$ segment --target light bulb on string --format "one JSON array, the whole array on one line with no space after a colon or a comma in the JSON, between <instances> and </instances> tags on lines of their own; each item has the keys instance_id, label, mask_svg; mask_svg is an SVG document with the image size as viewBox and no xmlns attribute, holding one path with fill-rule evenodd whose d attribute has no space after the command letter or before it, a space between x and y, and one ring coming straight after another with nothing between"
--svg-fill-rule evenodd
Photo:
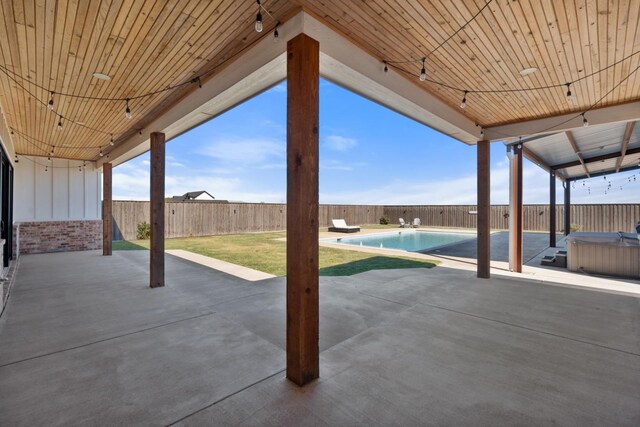
<instances>
[{"instance_id":1,"label":"light bulb on string","mask_svg":"<svg viewBox=\"0 0 640 427\"><path fill-rule=\"evenodd\" d=\"M426 70L425 65L426 57L423 57L422 60L422 67L419 79L421 80L419 81L425 81L426 79Z\"/></svg>"},{"instance_id":2,"label":"light bulb on string","mask_svg":"<svg viewBox=\"0 0 640 427\"><path fill-rule=\"evenodd\" d=\"M58 130L62 130L63 127L62 122L62 116L59 116L59 120L57 126Z\"/></svg>"},{"instance_id":3,"label":"light bulb on string","mask_svg":"<svg viewBox=\"0 0 640 427\"><path fill-rule=\"evenodd\" d=\"M278 25L277 23L273 34L274 39L278 39L279 38Z\"/></svg>"},{"instance_id":4,"label":"light bulb on string","mask_svg":"<svg viewBox=\"0 0 640 427\"><path fill-rule=\"evenodd\" d=\"M17 154L15 156L15 163L19 163L19 158Z\"/></svg>"},{"instance_id":5,"label":"light bulb on string","mask_svg":"<svg viewBox=\"0 0 640 427\"><path fill-rule=\"evenodd\" d=\"M114 142L113 135L112 133L110 137L110 141L109 145L111 146L114 146Z\"/></svg>"},{"instance_id":6,"label":"light bulb on string","mask_svg":"<svg viewBox=\"0 0 640 427\"><path fill-rule=\"evenodd\" d=\"M568 103L571 103L573 100L573 98L570 86L571 84L572 83L568 83L566 84L567 88L566 97Z\"/></svg>"},{"instance_id":7,"label":"light bulb on string","mask_svg":"<svg viewBox=\"0 0 640 427\"><path fill-rule=\"evenodd\" d=\"M468 91L466 90L465 89L464 94L462 100L460 104L460 108L463 109L466 107L466 98Z\"/></svg>"},{"instance_id":8,"label":"light bulb on string","mask_svg":"<svg viewBox=\"0 0 640 427\"><path fill-rule=\"evenodd\" d=\"M51 92L51 93L50 99L48 103L48 107L52 112L54 109L54 101L53 96L54 98L54 92Z\"/></svg>"},{"instance_id":9,"label":"light bulb on string","mask_svg":"<svg viewBox=\"0 0 640 427\"><path fill-rule=\"evenodd\" d=\"M101 157L105 156L104 155L102 148L100 146L99 156Z\"/></svg>"},{"instance_id":10,"label":"light bulb on string","mask_svg":"<svg viewBox=\"0 0 640 427\"><path fill-rule=\"evenodd\" d=\"M583 127L588 127L589 125L589 123L585 115L585 113L580 114L582 115L583 119Z\"/></svg>"},{"instance_id":11,"label":"light bulb on string","mask_svg":"<svg viewBox=\"0 0 640 427\"><path fill-rule=\"evenodd\" d=\"M262 14L261 16L260 10L259 10L256 16L255 27L256 32L260 33L263 29ZM260 9L260 4L258 1L258 3Z\"/></svg>"},{"instance_id":12,"label":"light bulb on string","mask_svg":"<svg viewBox=\"0 0 640 427\"><path fill-rule=\"evenodd\" d=\"M384 65L383 71L386 73L388 72L388 66L386 61L383 61Z\"/></svg>"},{"instance_id":13,"label":"light bulb on string","mask_svg":"<svg viewBox=\"0 0 640 427\"><path fill-rule=\"evenodd\" d=\"M132 119L132 115L131 110L129 106L129 99L126 99L126 103L125 116L128 120Z\"/></svg>"}]
</instances>

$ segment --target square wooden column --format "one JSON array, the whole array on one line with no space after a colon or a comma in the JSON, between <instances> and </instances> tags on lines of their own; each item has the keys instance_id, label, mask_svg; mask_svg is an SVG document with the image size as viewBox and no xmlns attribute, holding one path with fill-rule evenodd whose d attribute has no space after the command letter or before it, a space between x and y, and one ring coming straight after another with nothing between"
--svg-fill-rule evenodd
<instances>
[{"instance_id":1,"label":"square wooden column","mask_svg":"<svg viewBox=\"0 0 640 427\"><path fill-rule=\"evenodd\" d=\"M549 247L556 247L556 227L557 229L556 220L556 178L555 171L551 169L550 174L550 213L549 222L550 226Z\"/></svg>"},{"instance_id":2,"label":"square wooden column","mask_svg":"<svg viewBox=\"0 0 640 427\"><path fill-rule=\"evenodd\" d=\"M287 47L287 323L287 378L301 387L319 377L319 235L319 143L319 43L305 34L300 34L288 42Z\"/></svg>"},{"instance_id":3,"label":"square wooden column","mask_svg":"<svg viewBox=\"0 0 640 427\"><path fill-rule=\"evenodd\" d=\"M103 232L103 256L108 256L112 255L112 163L105 163L103 166L103 197L102 210Z\"/></svg>"},{"instance_id":4,"label":"square wooden column","mask_svg":"<svg viewBox=\"0 0 640 427\"><path fill-rule=\"evenodd\" d=\"M565 236L570 234L571 216L570 205L571 207L570 198L570 181L566 180L563 185L564 185L564 234Z\"/></svg>"},{"instance_id":5,"label":"square wooden column","mask_svg":"<svg viewBox=\"0 0 640 427\"><path fill-rule=\"evenodd\" d=\"M490 278L490 176L490 142L485 140L477 142L477 277L482 278Z\"/></svg>"},{"instance_id":6,"label":"square wooden column","mask_svg":"<svg viewBox=\"0 0 640 427\"><path fill-rule=\"evenodd\" d=\"M164 287L164 243L165 215L164 217L165 205L165 137L164 133L154 132L150 136L150 220L151 224L150 249L150 288Z\"/></svg>"},{"instance_id":7,"label":"square wooden column","mask_svg":"<svg viewBox=\"0 0 640 427\"><path fill-rule=\"evenodd\" d=\"M511 183L510 194L511 218L512 224L510 238L510 246L512 250L510 253L510 267L513 272L522 272L523 258L523 180L522 161L523 163L522 145L519 144L513 147L513 156L510 162Z\"/></svg>"}]
</instances>

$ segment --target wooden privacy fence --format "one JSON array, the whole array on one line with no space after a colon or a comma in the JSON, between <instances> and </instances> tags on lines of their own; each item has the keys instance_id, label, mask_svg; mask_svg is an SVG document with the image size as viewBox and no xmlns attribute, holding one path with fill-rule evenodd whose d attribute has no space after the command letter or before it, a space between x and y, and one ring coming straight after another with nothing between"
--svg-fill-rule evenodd
<instances>
[{"instance_id":1,"label":"wooden privacy fence","mask_svg":"<svg viewBox=\"0 0 640 427\"><path fill-rule=\"evenodd\" d=\"M640 220L640 204L577 204L571 206L571 226L581 231L608 232L623 231L627 232L631 231L634 224ZM391 223L398 223L398 217L410 222L416 217L421 219L421 223L426 226L439 227L476 228L477 224L477 216L469 213L478 210L476 205L424 205L420 206L409 205L407 206L384 206L384 214L389 218ZM550 227L549 219L550 205L523 205L523 229L529 231L549 231ZM491 229L509 229L509 205L491 205ZM564 205L556 205L556 230L559 232L564 230Z\"/></svg>"},{"instance_id":2,"label":"wooden privacy fence","mask_svg":"<svg viewBox=\"0 0 640 427\"><path fill-rule=\"evenodd\" d=\"M165 237L181 237L286 230L286 204L186 202L167 202L165 212ZM383 215L393 224L397 224L399 217L411 222L416 217L421 219L422 225L434 227L476 228L475 205L423 205L391 206L369 205L320 205L320 226L329 226L331 219L344 218L349 225L378 224ZM630 231L634 223L640 219L640 204L604 204L600 205L571 205L571 223L578 227L580 231ZM113 240L135 240L137 224L149 221L149 201L113 201ZM523 210L523 229L530 231L549 231L549 205L524 205ZM491 210L491 229L508 229L508 205L492 205ZM557 217L557 232L563 231L564 206L560 205L556 207Z\"/></svg>"},{"instance_id":3,"label":"wooden privacy fence","mask_svg":"<svg viewBox=\"0 0 640 427\"><path fill-rule=\"evenodd\" d=\"M286 204L248 203L218 203L189 201L191 202L167 202L165 208L165 237L180 237L272 231L286 230ZM113 201L113 240L131 240L136 238L137 224L149 221L149 201ZM344 218L348 223L361 224L376 224L383 215L383 206L329 205L321 205L319 212L319 226L329 226L331 219Z\"/></svg>"}]
</instances>

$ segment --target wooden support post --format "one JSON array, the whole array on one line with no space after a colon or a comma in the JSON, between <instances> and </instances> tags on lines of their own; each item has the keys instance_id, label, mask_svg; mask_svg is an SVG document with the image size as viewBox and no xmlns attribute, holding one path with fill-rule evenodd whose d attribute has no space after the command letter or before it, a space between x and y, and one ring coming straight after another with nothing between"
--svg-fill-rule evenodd
<instances>
[{"instance_id":1,"label":"wooden support post","mask_svg":"<svg viewBox=\"0 0 640 427\"><path fill-rule=\"evenodd\" d=\"M513 219L512 220L511 241L510 243L513 249L511 264L512 271L517 272L522 272L523 258L523 183L522 168L523 154L522 145L519 144L513 147L513 158L510 164L510 172L512 175L512 186L510 194Z\"/></svg>"},{"instance_id":2,"label":"wooden support post","mask_svg":"<svg viewBox=\"0 0 640 427\"><path fill-rule=\"evenodd\" d=\"M566 180L563 185L564 185L564 232L565 236L570 234L571 219L570 202L570 188L571 182L568 180Z\"/></svg>"},{"instance_id":3,"label":"wooden support post","mask_svg":"<svg viewBox=\"0 0 640 427\"><path fill-rule=\"evenodd\" d=\"M319 377L319 235L319 147L318 143L319 111L319 43L303 33L288 41L287 48L287 325L287 378L301 387Z\"/></svg>"},{"instance_id":4,"label":"wooden support post","mask_svg":"<svg viewBox=\"0 0 640 427\"><path fill-rule=\"evenodd\" d=\"M477 142L477 276L480 278L490 278L490 176L490 142L486 140Z\"/></svg>"},{"instance_id":5,"label":"wooden support post","mask_svg":"<svg viewBox=\"0 0 640 427\"><path fill-rule=\"evenodd\" d=\"M103 197L102 210L103 232L103 256L108 256L112 255L112 163L105 163L103 166Z\"/></svg>"},{"instance_id":6,"label":"wooden support post","mask_svg":"<svg viewBox=\"0 0 640 427\"><path fill-rule=\"evenodd\" d=\"M150 136L150 219L151 223L150 252L150 288L164 287L164 232L165 218L164 214L165 182L165 137L164 133L154 132Z\"/></svg>"},{"instance_id":7,"label":"wooden support post","mask_svg":"<svg viewBox=\"0 0 640 427\"><path fill-rule=\"evenodd\" d=\"M556 189L556 178L555 173L552 169L550 172L550 204L549 220L550 228L549 247L556 247Z\"/></svg>"}]
</instances>

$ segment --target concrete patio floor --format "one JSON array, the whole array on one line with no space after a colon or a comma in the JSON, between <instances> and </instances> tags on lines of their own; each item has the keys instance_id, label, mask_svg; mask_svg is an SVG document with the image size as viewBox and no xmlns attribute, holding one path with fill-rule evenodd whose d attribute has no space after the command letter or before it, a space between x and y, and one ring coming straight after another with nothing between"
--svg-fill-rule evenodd
<instances>
[{"instance_id":1,"label":"concrete patio floor","mask_svg":"<svg viewBox=\"0 0 640 427\"><path fill-rule=\"evenodd\" d=\"M285 278L250 282L167 254L167 287L148 290L148 251L133 251L102 257L97 251L22 256L14 287L0 325L0 425L148 424L153 425L435 425L450 424L499 425L640 425L640 297L545 284L538 281L502 276L486 280L476 279L474 271L452 268L369 271L352 277L321 277L321 379L301 390L284 379Z\"/></svg>"}]
</instances>

